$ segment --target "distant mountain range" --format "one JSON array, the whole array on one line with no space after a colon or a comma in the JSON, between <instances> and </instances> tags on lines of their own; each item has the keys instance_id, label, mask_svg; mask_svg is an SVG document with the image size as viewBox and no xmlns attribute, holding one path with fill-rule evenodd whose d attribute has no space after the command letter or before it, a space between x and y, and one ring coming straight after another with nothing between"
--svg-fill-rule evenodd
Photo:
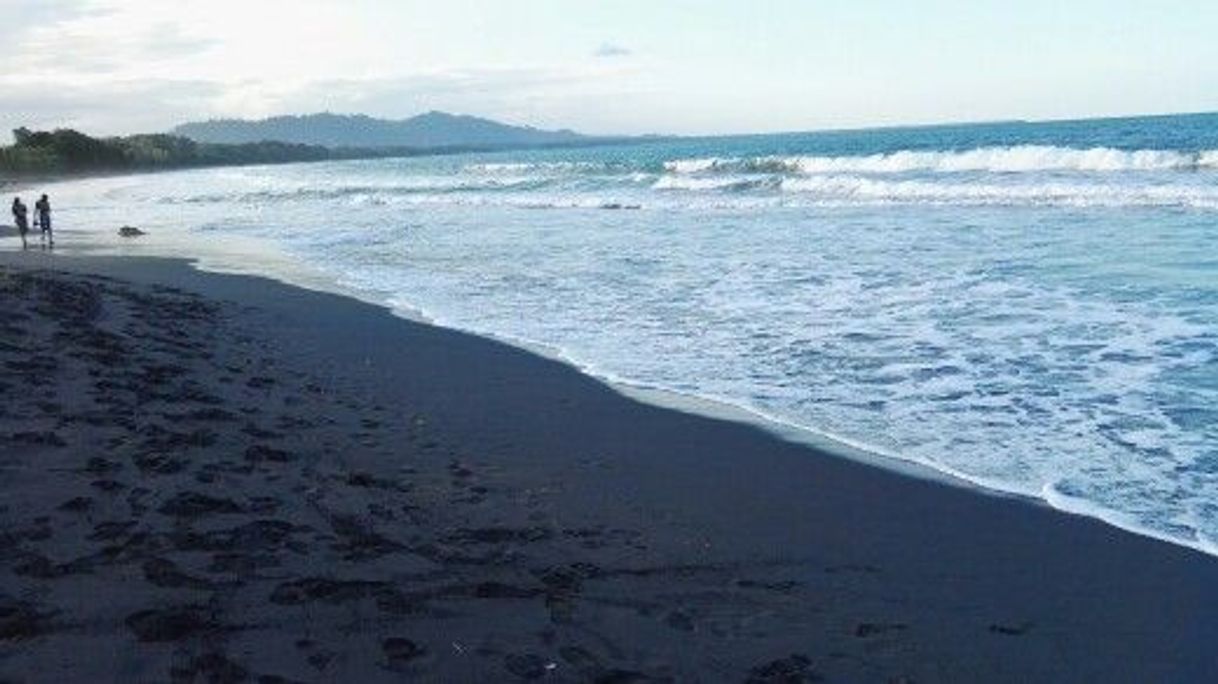
<instances>
[{"instance_id":1,"label":"distant mountain range","mask_svg":"<svg viewBox=\"0 0 1218 684\"><path fill-rule=\"evenodd\" d=\"M482 118L434 111L402 120L385 120L362 115L340 115L327 113L298 116L282 116L259 120L224 119L187 123L174 128L173 133L202 143L237 144L272 141L340 148L406 148L421 149L500 148L575 144L600 140L568 130L549 131L526 126L509 125Z\"/></svg>"}]
</instances>

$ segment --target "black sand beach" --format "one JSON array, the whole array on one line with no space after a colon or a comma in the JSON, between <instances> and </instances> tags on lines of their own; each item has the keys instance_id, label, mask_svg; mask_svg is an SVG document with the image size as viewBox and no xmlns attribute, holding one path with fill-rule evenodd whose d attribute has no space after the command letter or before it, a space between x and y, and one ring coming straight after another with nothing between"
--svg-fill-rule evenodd
<instances>
[{"instance_id":1,"label":"black sand beach","mask_svg":"<svg viewBox=\"0 0 1218 684\"><path fill-rule=\"evenodd\" d=\"M1184 682L1218 682L1218 559L1034 504L902 475L818 452L750 427L640 404L559 363L484 339L401 320L374 306L255 278L200 273L184 262L5 253L0 265L0 681L319 681Z\"/></svg>"}]
</instances>

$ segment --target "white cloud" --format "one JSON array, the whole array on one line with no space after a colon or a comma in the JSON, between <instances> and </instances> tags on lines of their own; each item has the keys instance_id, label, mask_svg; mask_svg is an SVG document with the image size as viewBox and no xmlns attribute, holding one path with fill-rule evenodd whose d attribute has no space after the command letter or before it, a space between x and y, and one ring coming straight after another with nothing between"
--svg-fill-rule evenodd
<instances>
[{"instance_id":1,"label":"white cloud","mask_svg":"<svg viewBox=\"0 0 1218 684\"><path fill-rule=\"evenodd\" d=\"M254 3L231 0L164 2L149 0L51 0L47 3L22 2L20 13L25 30L0 71L0 90L6 94L0 125L42 127L72 126L98 135L165 130L179 123L219 116L249 118L320 111L356 112L399 119L433 109L478 115L545 127L581 127L579 112L590 101L609 101L622 94L623 78L629 79L630 63L589 59L549 63L545 60L488 60L469 54L469 43L453 48L433 39L428 43L418 23L401 35L392 21L379 21L382 13L327 0L266 0ZM605 43L597 53L603 56L626 54L625 48Z\"/></svg>"},{"instance_id":2,"label":"white cloud","mask_svg":"<svg viewBox=\"0 0 1218 684\"><path fill-rule=\"evenodd\" d=\"M49 26L84 16L103 14L107 11L98 7L89 0L6 0L0 6L0 25L5 27L7 39L11 40L29 29Z\"/></svg>"},{"instance_id":3,"label":"white cloud","mask_svg":"<svg viewBox=\"0 0 1218 684\"><path fill-rule=\"evenodd\" d=\"M7 132L22 125L36 129L73 128L99 134L121 134L163 131L172 122L201 118L216 112L214 104L223 92L223 88L215 83L203 81L165 81L136 80L109 82L102 86L78 86L70 88L50 88L43 84L10 84L1 86L5 92L5 106L0 112L0 130Z\"/></svg>"}]
</instances>

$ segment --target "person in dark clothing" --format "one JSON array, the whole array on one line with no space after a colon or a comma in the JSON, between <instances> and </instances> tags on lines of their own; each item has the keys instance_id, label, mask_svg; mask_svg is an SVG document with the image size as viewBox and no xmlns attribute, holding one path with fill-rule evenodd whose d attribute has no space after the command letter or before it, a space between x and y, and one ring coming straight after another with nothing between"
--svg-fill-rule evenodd
<instances>
[{"instance_id":1,"label":"person in dark clothing","mask_svg":"<svg viewBox=\"0 0 1218 684\"><path fill-rule=\"evenodd\" d=\"M51 207L49 201L48 195L43 194L35 204L35 217L36 223L41 231L41 240L44 244L48 244L53 247L54 243L51 219Z\"/></svg>"},{"instance_id":2,"label":"person in dark clothing","mask_svg":"<svg viewBox=\"0 0 1218 684\"><path fill-rule=\"evenodd\" d=\"M12 213L14 217L14 221L23 244L23 249L28 247L27 240L27 234L29 229L28 218L28 207L21 201L20 197L15 197L12 206Z\"/></svg>"}]
</instances>

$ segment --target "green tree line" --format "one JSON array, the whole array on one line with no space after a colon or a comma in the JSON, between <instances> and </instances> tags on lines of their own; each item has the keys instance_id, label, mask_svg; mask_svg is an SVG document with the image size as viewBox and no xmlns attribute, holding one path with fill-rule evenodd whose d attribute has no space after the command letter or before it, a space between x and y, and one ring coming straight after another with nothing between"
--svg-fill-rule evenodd
<instances>
[{"instance_id":1,"label":"green tree line","mask_svg":"<svg viewBox=\"0 0 1218 684\"><path fill-rule=\"evenodd\" d=\"M198 143L188 138L165 134L148 134L123 137L95 138L71 129L60 129L48 132L20 128L13 131L14 144L0 148L0 173L11 176L184 168L207 166L280 163L383 156L403 156L407 150L366 150L348 149L334 150L320 146L269 141L241 144L220 144Z\"/></svg>"},{"instance_id":2,"label":"green tree line","mask_svg":"<svg viewBox=\"0 0 1218 684\"><path fill-rule=\"evenodd\" d=\"M491 151L522 148L573 147L614 144L620 139L581 139L577 142L528 145L471 145L459 144L422 147L397 146L381 147L327 147L319 145L273 141L230 144L198 142L187 137L169 134L142 134L123 137L96 138L71 129L59 129L52 131L33 131L23 127L13 131L14 144L0 147L0 181L21 177L192 168L196 167L286 163L331 160L381 158Z\"/></svg>"}]
</instances>

